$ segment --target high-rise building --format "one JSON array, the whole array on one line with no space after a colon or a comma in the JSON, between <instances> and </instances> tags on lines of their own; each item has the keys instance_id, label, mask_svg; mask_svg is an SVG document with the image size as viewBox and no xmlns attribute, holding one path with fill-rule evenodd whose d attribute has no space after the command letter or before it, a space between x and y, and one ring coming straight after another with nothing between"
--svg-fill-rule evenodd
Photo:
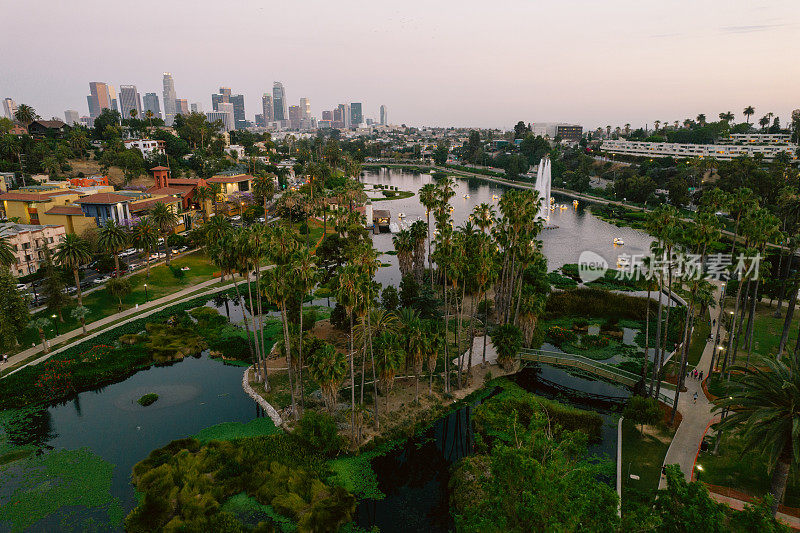
<instances>
[{"instance_id":1,"label":"high-rise building","mask_svg":"<svg viewBox=\"0 0 800 533\"><path fill-rule=\"evenodd\" d=\"M148 111L152 112L154 118L161 118L161 111L159 103L159 99L157 93L145 93L143 100L145 117Z\"/></svg>"},{"instance_id":2,"label":"high-rise building","mask_svg":"<svg viewBox=\"0 0 800 533\"><path fill-rule=\"evenodd\" d=\"M89 82L90 91L90 95L87 96L87 101L90 117L93 119L97 118L101 113L103 109L111 109L111 100L109 92L109 86L103 82Z\"/></svg>"},{"instance_id":3,"label":"high-rise building","mask_svg":"<svg viewBox=\"0 0 800 533\"><path fill-rule=\"evenodd\" d=\"M385 105L381 105L380 108L380 125L386 125L388 124L388 120L387 109Z\"/></svg>"},{"instance_id":4,"label":"high-rise building","mask_svg":"<svg viewBox=\"0 0 800 533\"><path fill-rule=\"evenodd\" d=\"M172 126L176 112L176 103L177 97L174 85L174 80L171 73L165 72L163 75L163 88L164 118L166 126Z\"/></svg>"},{"instance_id":5,"label":"high-rise building","mask_svg":"<svg viewBox=\"0 0 800 533\"><path fill-rule=\"evenodd\" d=\"M245 115L245 111L244 96L240 94L235 95L229 95L229 102L233 105L235 125L236 129L245 129L247 126L247 121Z\"/></svg>"},{"instance_id":6,"label":"high-rise building","mask_svg":"<svg viewBox=\"0 0 800 533\"><path fill-rule=\"evenodd\" d=\"M116 91L113 85L108 85L108 90L110 102L111 110L115 111L120 112L120 108L118 99Z\"/></svg>"},{"instance_id":7,"label":"high-rise building","mask_svg":"<svg viewBox=\"0 0 800 533\"><path fill-rule=\"evenodd\" d=\"M135 109L137 117L141 117L142 113L141 97L135 85L120 85L120 104L121 108L120 112L124 120L132 117L131 111Z\"/></svg>"},{"instance_id":8,"label":"high-rise building","mask_svg":"<svg viewBox=\"0 0 800 533\"><path fill-rule=\"evenodd\" d=\"M210 122L221 120L223 125L222 131L228 132L236 128L235 127L233 108L233 104L224 102L220 102L218 105L218 110L206 113L207 117Z\"/></svg>"},{"instance_id":9,"label":"high-rise building","mask_svg":"<svg viewBox=\"0 0 800 533\"><path fill-rule=\"evenodd\" d=\"M190 105L190 109L192 113L201 113L203 112L203 108L202 103L197 102L195 103L191 103Z\"/></svg>"},{"instance_id":10,"label":"high-rise building","mask_svg":"<svg viewBox=\"0 0 800 533\"><path fill-rule=\"evenodd\" d=\"M273 102L272 95L265 93L262 96L262 116L263 126L265 127L274 120L274 115Z\"/></svg>"},{"instance_id":11,"label":"high-rise building","mask_svg":"<svg viewBox=\"0 0 800 533\"><path fill-rule=\"evenodd\" d=\"M362 103L350 103L351 113L351 126L359 126L364 122L363 118L362 107Z\"/></svg>"},{"instance_id":12,"label":"high-rise building","mask_svg":"<svg viewBox=\"0 0 800 533\"><path fill-rule=\"evenodd\" d=\"M73 126L80 123L80 119L79 112L74 110L65 110L65 123L71 126Z\"/></svg>"},{"instance_id":13,"label":"high-rise building","mask_svg":"<svg viewBox=\"0 0 800 533\"><path fill-rule=\"evenodd\" d=\"M344 128L348 128L352 125L351 109L350 105L346 104L339 104L338 109L341 114L341 119Z\"/></svg>"},{"instance_id":14,"label":"high-rise building","mask_svg":"<svg viewBox=\"0 0 800 533\"><path fill-rule=\"evenodd\" d=\"M301 114L301 110L300 106L289 106L288 111L289 121L289 125L290 129L300 129Z\"/></svg>"},{"instance_id":15,"label":"high-rise building","mask_svg":"<svg viewBox=\"0 0 800 533\"><path fill-rule=\"evenodd\" d=\"M275 121L286 121L288 118L287 105L284 86L281 82L274 82L273 87L273 111L274 109L273 117Z\"/></svg>"},{"instance_id":16,"label":"high-rise building","mask_svg":"<svg viewBox=\"0 0 800 533\"><path fill-rule=\"evenodd\" d=\"M189 115L189 107L188 103L186 99L176 99L176 107L175 111L176 115L180 114L181 115Z\"/></svg>"},{"instance_id":17,"label":"high-rise building","mask_svg":"<svg viewBox=\"0 0 800 533\"><path fill-rule=\"evenodd\" d=\"M300 98L300 109L302 117L310 120L311 116L311 109L310 102L308 98Z\"/></svg>"},{"instance_id":18,"label":"high-rise building","mask_svg":"<svg viewBox=\"0 0 800 533\"><path fill-rule=\"evenodd\" d=\"M7 96L3 101L4 112L7 118L13 120L16 113L18 107L15 101Z\"/></svg>"},{"instance_id":19,"label":"high-rise building","mask_svg":"<svg viewBox=\"0 0 800 533\"><path fill-rule=\"evenodd\" d=\"M329 111L322 111L322 120L324 121L328 121L332 122L334 120L333 113L334 112L327 110Z\"/></svg>"}]
</instances>

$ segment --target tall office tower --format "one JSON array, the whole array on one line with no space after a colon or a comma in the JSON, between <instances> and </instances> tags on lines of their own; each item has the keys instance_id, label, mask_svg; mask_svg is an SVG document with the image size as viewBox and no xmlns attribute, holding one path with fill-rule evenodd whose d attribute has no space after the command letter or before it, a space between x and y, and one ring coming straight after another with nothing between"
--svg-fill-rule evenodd
<instances>
[{"instance_id":1,"label":"tall office tower","mask_svg":"<svg viewBox=\"0 0 800 533\"><path fill-rule=\"evenodd\" d=\"M274 120L274 113L272 95L265 93L262 96L262 110L264 126L268 126L268 124Z\"/></svg>"},{"instance_id":2,"label":"tall office tower","mask_svg":"<svg viewBox=\"0 0 800 533\"><path fill-rule=\"evenodd\" d=\"M202 113L203 111L202 103L196 102L198 103L191 103L190 105L190 109L192 113Z\"/></svg>"},{"instance_id":3,"label":"tall office tower","mask_svg":"<svg viewBox=\"0 0 800 533\"><path fill-rule=\"evenodd\" d=\"M111 110L115 111L120 112L119 100L115 89L112 85L108 85L108 90L110 102L110 106Z\"/></svg>"},{"instance_id":4,"label":"tall office tower","mask_svg":"<svg viewBox=\"0 0 800 533\"><path fill-rule=\"evenodd\" d=\"M176 112L176 103L177 97L174 85L174 80L171 73L165 72L163 75L163 91L164 115L165 124L168 126L172 126Z\"/></svg>"},{"instance_id":5,"label":"tall office tower","mask_svg":"<svg viewBox=\"0 0 800 533\"><path fill-rule=\"evenodd\" d=\"M274 112L273 117L275 121L285 121L288 119L287 104L285 96L285 90L283 84L279 82L274 82L273 87L273 106Z\"/></svg>"},{"instance_id":6,"label":"tall office tower","mask_svg":"<svg viewBox=\"0 0 800 533\"><path fill-rule=\"evenodd\" d=\"M123 120L131 118L131 111L135 109L137 118L141 117L142 113L141 98L135 85L120 85L120 104L121 108L120 112Z\"/></svg>"},{"instance_id":7,"label":"tall office tower","mask_svg":"<svg viewBox=\"0 0 800 533\"><path fill-rule=\"evenodd\" d=\"M3 102L4 112L7 118L13 120L16 113L18 107L16 103L13 99L6 97Z\"/></svg>"},{"instance_id":8,"label":"tall office tower","mask_svg":"<svg viewBox=\"0 0 800 533\"><path fill-rule=\"evenodd\" d=\"M329 111L322 111L322 120L325 121L334 121L333 112L328 110Z\"/></svg>"},{"instance_id":9,"label":"tall office tower","mask_svg":"<svg viewBox=\"0 0 800 533\"><path fill-rule=\"evenodd\" d=\"M289 121L289 125L290 129L300 129L301 114L301 110L300 106L289 106L288 111Z\"/></svg>"},{"instance_id":10,"label":"tall office tower","mask_svg":"<svg viewBox=\"0 0 800 533\"><path fill-rule=\"evenodd\" d=\"M387 109L385 105L381 105L380 108L380 125L387 125L388 123Z\"/></svg>"},{"instance_id":11,"label":"tall office tower","mask_svg":"<svg viewBox=\"0 0 800 533\"><path fill-rule=\"evenodd\" d=\"M351 111L351 126L360 126L363 122L362 103L350 103Z\"/></svg>"},{"instance_id":12,"label":"tall office tower","mask_svg":"<svg viewBox=\"0 0 800 533\"><path fill-rule=\"evenodd\" d=\"M180 114L183 115L189 115L189 107L188 103L186 99L176 99L176 115Z\"/></svg>"},{"instance_id":13,"label":"tall office tower","mask_svg":"<svg viewBox=\"0 0 800 533\"><path fill-rule=\"evenodd\" d=\"M90 117L93 119L97 118L101 113L103 109L111 109L111 100L109 92L109 87L106 83L100 82L89 82L90 91L90 95L87 96L87 100Z\"/></svg>"},{"instance_id":14,"label":"tall office tower","mask_svg":"<svg viewBox=\"0 0 800 533\"><path fill-rule=\"evenodd\" d=\"M235 125L236 129L245 129L247 126L247 121L245 115L245 111L244 96L240 94L229 95L229 102L233 105Z\"/></svg>"},{"instance_id":15,"label":"tall office tower","mask_svg":"<svg viewBox=\"0 0 800 533\"><path fill-rule=\"evenodd\" d=\"M80 122L79 112L74 110L66 110L64 116L65 114L65 123L71 126L75 125L75 124Z\"/></svg>"},{"instance_id":16,"label":"tall office tower","mask_svg":"<svg viewBox=\"0 0 800 533\"><path fill-rule=\"evenodd\" d=\"M311 109L310 102L308 98L300 98L300 109L302 117L310 120L311 116Z\"/></svg>"},{"instance_id":17,"label":"tall office tower","mask_svg":"<svg viewBox=\"0 0 800 533\"><path fill-rule=\"evenodd\" d=\"M212 95L212 108L214 111L218 111L218 105L221 103L230 103L231 90L230 88L220 87L219 92Z\"/></svg>"},{"instance_id":18,"label":"tall office tower","mask_svg":"<svg viewBox=\"0 0 800 533\"><path fill-rule=\"evenodd\" d=\"M221 120L223 124L222 131L228 132L234 129L235 125L233 108L233 104L225 102L220 102L218 105L218 110L206 114L209 121Z\"/></svg>"},{"instance_id":19,"label":"tall office tower","mask_svg":"<svg viewBox=\"0 0 800 533\"><path fill-rule=\"evenodd\" d=\"M150 92L145 94L143 99L144 107L145 119L148 111L152 112L154 118L161 118L161 112L159 102L158 94Z\"/></svg>"}]
</instances>

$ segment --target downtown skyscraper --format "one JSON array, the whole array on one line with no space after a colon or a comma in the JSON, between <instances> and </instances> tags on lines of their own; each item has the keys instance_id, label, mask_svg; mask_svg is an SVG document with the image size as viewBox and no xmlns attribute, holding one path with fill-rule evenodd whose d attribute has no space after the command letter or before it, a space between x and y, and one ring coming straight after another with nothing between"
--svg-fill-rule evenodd
<instances>
[{"instance_id":1,"label":"downtown skyscraper","mask_svg":"<svg viewBox=\"0 0 800 533\"><path fill-rule=\"evenodd\" d=\"M18 107L16 102L12 99L7 97L3 101L4 112L6 117L12 120L15 120L15 115Z\"/></svg>"},{"instance_id":2,"label":"downtown skyscraper","mask_svg":"<svg viewBox=\"0 0 800 533\"><path fill-rule=\"evenodd\" d=\"M145 93L143 100L145 117L148 111L152 112L154 118L161 118L161 111L159 103L159 99L157 93Z\"/></svg>"},{"instance_id":3,"label":"downtown skyscraper","mask_svg":"<svg viewBox=\"0 0 800 533\"><path fill-rule=\"evenodd\" d=\"M273 87L273 109L274 111L273 116L274 120L283 122L289 120L284 86L281 82L274 82Z\"/></svg>"},{"instance_id":4,"label":"downtown skyscraper","mask_svg":"<svg viewBox=\"0 0 800 533\"><path fill-rule=\"evenodd\" d=\"M265 93L262 96L262 119L265 126L274 121L274 117L273 100L272 95Z\"/></svg>"},{"instance_id":5,"label":"downtown skyscraper","mask_svg":"<svg viewBox=\"0 0 800 533\"><path fill-rule=\"evenodd\" d=\"M101 114L103 109L112 109L111 102L111 97L108 84L102 82L89 82L90 91L90 95L87 96L87 101L90 118L95 119Z\"/></svg>"},{"instance_id":6,"label":"downtown skyscraper","mask_svg":"<svg viewBox=\"0 0 800 533\"><path fill-rule=\"evenodd\" d=\"M165 115L164 118L166 126L172 126L176 112L176 103L177 97L174 85L174 80L171 73L165 72L163 75L163 99L164 111Z\"/></svg>"},{"instance_id":7,"label":"downtown skyscraper","mask_svg":"<svg viewBox=\"0 0 800 533\"><path fill-rule=\"evenodd\" d=\"M351 125L356 127L360 125L364 122L363 118L362 103L350 103L351 117Z\"/></svg>"},{"instance_id":8,"label":"downtown skyscraper","mask_svg":"<svg viewBox=\"0 0 800 533\"><path fill-rule=\"evenodd\" d=\"M388 118L387 109L386 105L381 105L380 108L380 125L388 125Z\"/></svg>"},{"instance_id":9,"label":"downtown skyscraper","mask_svg":"<svg viewBox=\"0 0 800 533\"><path fill-rule=\"evenodd\" d=\"M142 116L142 109L141 98L135 85L120 85L120 111L123 120L130 118L135 115L138 119ZM134 115L130 112L135 111Z\"/></svg>"}]
</instances>

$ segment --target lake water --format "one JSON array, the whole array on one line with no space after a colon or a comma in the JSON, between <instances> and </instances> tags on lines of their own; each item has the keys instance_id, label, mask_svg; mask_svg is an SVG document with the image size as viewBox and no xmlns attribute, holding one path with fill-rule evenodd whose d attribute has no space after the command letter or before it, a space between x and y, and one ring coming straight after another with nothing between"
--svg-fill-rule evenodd
<instances>
[{"instance_id":1,"label":"lake water","mask_svg":"<svg viewBox=\"0 0 800 533\"><path fill-rule=\"evenodd\" d=\"M241 382L244 369L211 359L205 353L198 358L191 357L171 365L153 367L135 374L124 381L95 390L78 394L73 400L48 408L37 429L42 443L57 450L87 447L99 456L114 465L111 490L113 496L119 499L126 514L136 506L133 487L130 482L132 467L151 452L175 439L191 436L204 428L224 422L247 422L261 415L255 403L242 391ZM60 516L52 516L39 522L29 531L59 531ZM159 394L159 400L147 407L142 407L136 401L149 391ZM71 521L90 515L77 510ZM10 531L9 524L0 524L0 531Z\"/></svg>"},{"instance_id":2,"label":"lake water","mask_svg":"<svg viewBox=\"0 0 800 533\"><path fill-rule=\"evenodd\" d=\"M438 420L427 430L386 454L373 460L371 464L377 476L378 487L386 496L383 500L364 500L358 504L356 522L366 530L377 525L382 533L419 531L444 532L452 530L453 524L449 509L448 485L451 469L456 462L473 452L474 439L470 417L473 406L467 406ZM631 394L626 389L607 383L583 378L549 366L541 366L538 370L525 368L510 378L525 389L538 395L600 413L604 421L601 440L590 447L590 453L615 461L617 445L617 416L615 412Z\"/></svg>"},{"instance_id":3,"label":"lake water","mask_svg":"<svg viewBox=\"0 0 800 533\"><path fill-rule=\"evenodd\" d=\"M550 224L558 227L544 230L540 236L543 253L548 259L548 270L553 270L570 263L577 263L581 252L592 251L604 257L609 265L615 265L619 254L643 254L648 252L652 238L644 232L631 228L614 226L592 215L585 202L581 202L577 208L573 208L572 199L556 194L554 198L557 204L566 204L568 208L551 211ZM419 202L418 191L423 185L435 181L430 174L411 173L398 169L381 169L363 171L362 180L365 184L391 185L403 190L415 192L415 196L406 199L386 200L373 200L373 208L390 210L393 223L399 223L398 213L405 213L405 223L409 225L417 220L426 220L425 208ZM499 212L498 200L493 200L493 195L502 196L510 187L475 178L460 178L455 180L455 194L449 202L455 208L451 216L456 226L463 224L468 218L475 206L485 202L491 205ZM384 285L401 283L397 256L382 255L379 260L392 266L379 269L376 279ZM382 252L393 251L392 234L384 233L372 236L375 248ZM625 246L615 246L612 241L616 237L623 238ZM369 193L371 197L381 193Z\"/></svg>"}]
</instances>

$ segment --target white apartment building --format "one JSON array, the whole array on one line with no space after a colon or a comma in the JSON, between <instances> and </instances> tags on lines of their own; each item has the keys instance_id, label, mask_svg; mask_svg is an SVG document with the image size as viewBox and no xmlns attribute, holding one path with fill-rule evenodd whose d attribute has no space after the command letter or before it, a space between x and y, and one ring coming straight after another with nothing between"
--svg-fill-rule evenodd
<instances>
[{"instance_id":1,"label":"white apartment building","mask_svg":"<svg viewBox=\"0 0 800 533\"><path fill-rule=\"evenodd\" d=\"M1 223L0 228L0 237L5 238L11 246L16 261L11 267L11 273L21 277L35 272L39 269L45 258L45 247L49 249L52 255L65 235L65 228L61 225L33 225L10 223Z\"/></svg>"},{"instance_id":2,"label":"white apartment building","mask_svg":"<svg viewBox=\"0 0 800 533\"><path fill-rule=\"evenodd\" d=\"M798 146L790 142L790 136L785 134L733 134L728 140L713 144L692 144L657 142L633 141L621 139L615 140L611 139L603 140L600 149L604 152L617 155L627 155L641 157L712 158L723 160L730 160L742 156L753 157L757 154L762 154L765 160L770 161L779 153L786 152L792 162L798 160L797 152Z\"/></svg>"},{"instance_id":3,"label":"white apartment building","mask_svg":"<svg viewBox=\"0 0 800 533\"><path fill-rule=\"evenodd\" d=\"M148 157L153 153L163 153L165 143L161 140L140 139L124 140L125 149L130 148L136 148L142 153L144 157Z\"/></svg>"}]
</instances>

